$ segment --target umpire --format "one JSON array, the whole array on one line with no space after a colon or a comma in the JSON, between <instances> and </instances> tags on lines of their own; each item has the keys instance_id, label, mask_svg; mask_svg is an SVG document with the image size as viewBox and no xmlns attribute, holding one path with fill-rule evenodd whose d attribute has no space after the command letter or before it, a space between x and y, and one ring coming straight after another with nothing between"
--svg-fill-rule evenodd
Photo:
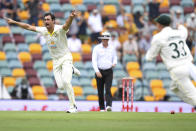
<instances>
[{"instance_id":1,"label":"umpire","mask_svg":"<svg viewBox=\"0 0 196 131\"><path fill-rule=\"evenodd\" d=\"M92 55L92 62L95 73L95 77L96 79L98 92L99 102L100 111L103 112L105 111L104 92L104 88L105 86L106 95L105 93L106 105L106 111L111 111L112 109L112 100L111 89L113 77L113 69L112 69L117 63L117 56L115 50L112 46L108 44L108 42L111 37L109 32L106 32L102 33L101 37L98 38L101 39L101 43L94 47Z\"/></svg>"}]
</instances>

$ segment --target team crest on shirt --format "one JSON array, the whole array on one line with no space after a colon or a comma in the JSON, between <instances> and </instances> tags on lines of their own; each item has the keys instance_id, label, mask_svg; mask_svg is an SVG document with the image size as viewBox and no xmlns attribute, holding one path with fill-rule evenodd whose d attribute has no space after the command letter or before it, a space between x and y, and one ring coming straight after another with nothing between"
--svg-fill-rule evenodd
<instances>
[{"instance_id":1,"label":"team crest on shirt","mask_svg":"<svg viewBox=\"0 0 196 131\"><path fill-rule=\"evenodd\" d=\"M58 35L57 32L55 32L51 35L49 34L47 35L48 39L48 45L50 48L51 49L56 49L57 47L56 42L57 44L57 39Z\"/></svg>"},{"instance_id":2,"label":"team crest on shirt","mask_svg":"<svg viewBox=\"0 0 196 131\"><path fill-rule=\"evenodd\" d=\"M51 49L53 49L57 48L57 47L54 41L52 41L49 45Z\"/></svg>"}]
</instances>

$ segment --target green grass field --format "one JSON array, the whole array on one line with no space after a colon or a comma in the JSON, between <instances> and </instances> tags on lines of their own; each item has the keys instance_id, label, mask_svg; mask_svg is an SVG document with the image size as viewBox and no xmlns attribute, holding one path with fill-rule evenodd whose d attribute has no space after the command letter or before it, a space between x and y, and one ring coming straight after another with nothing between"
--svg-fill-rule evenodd
<instances>
[{"instance_id":1,"label":"green grass field","mask_svg":"<svg viewBox=\"0 0 196 131\"><path fill-rule=\"evenodd\" d=\"M4 111L0 111L0 131L78 131L76 130L84 131L104 131L108 130L117 131L196 131L196 114L192 113L178 113L174 114L166 113L144 113L110 112L80 112L76 114L68 114L64 112L16 112L12 111L10 112Z\"/></svg>"}]
</instances>

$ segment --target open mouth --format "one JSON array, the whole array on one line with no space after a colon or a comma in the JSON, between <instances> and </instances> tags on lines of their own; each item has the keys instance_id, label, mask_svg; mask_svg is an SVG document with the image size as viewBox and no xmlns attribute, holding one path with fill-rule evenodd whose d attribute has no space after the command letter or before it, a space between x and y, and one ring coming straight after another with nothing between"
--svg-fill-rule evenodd
<instances>
[{"instance_id":1,"label":"open mouth","mask_svg":"<svg viewBox=\"0 0 196 131\"><path fill-rule=\"evenodd\" d=\"M45 25L48 26L50 25L46 23Z\"/></svg>"}]
</instances>

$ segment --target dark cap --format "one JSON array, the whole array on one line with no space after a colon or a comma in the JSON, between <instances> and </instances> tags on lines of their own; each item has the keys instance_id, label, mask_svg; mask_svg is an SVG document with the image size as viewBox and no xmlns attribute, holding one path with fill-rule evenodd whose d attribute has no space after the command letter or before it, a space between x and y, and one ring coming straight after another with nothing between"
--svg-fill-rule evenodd
<instances>
[{"instance_id":1,"label":"dark cap","mask_svg":"<svg viewBox=\"0 0 196 131\"><path fill-rule=\"evenodd\" d=\"M165 14L161 14L161 15L156 18L155 17L155 22L157 22L162 25L167 26L169 26L171 22L171 19L169 15Z\"/></svg>"}]
</instances>

